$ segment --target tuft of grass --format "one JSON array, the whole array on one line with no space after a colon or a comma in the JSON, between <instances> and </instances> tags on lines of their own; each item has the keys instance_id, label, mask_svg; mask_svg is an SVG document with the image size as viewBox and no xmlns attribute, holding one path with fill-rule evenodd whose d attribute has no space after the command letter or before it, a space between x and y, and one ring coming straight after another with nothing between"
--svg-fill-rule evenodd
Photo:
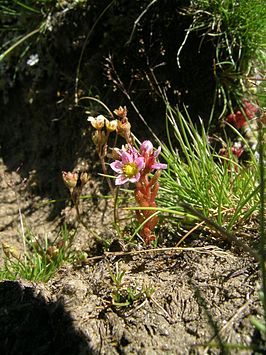
<instances>
[{"instance_id":1,"label":"tuft of grass","mask_svg":"<svg viewBox=\"0 0 266 355\"><path fill-rule=\"evenodd\" d=\"M206 217L211 218L214 222L230 231L239 223L248 220L253 214L258 214L260 197L259 194L260 189L259 182L259 168L254 154L250 150L250 160L245 166L236 161L230 151L230 144L228 141L228 156L221 156L211 147L208 135L204 128L203 123L200 123L200 130L195 127L188 116L184 117L179 110L168 107L167 116L167 132L169 141L169 145L163 144L163 156L168 165L168 170L161 173L160 184L161 186L158 201L158 205L162 208L166 208L179 211L181 217L183 212L182 203L187 204L199 211Z\"/></svg>"},{"instance_id":2,"label":"tuft of grass","mask_svg":"<svg viewBox=\"0 0 266 355\"><path fill-rule=\"evenodd\" d=\"M266 15L264 2L260 0L241 0L237 1L233 0L192 0L185 13L192 18L191 24L187 31L185 38L178 52L177 61L180 66L179 56L191 32L196 32L198 36L202 38L202 42L207 41L212 43L213 51L213 72L216 82L216 88L214 105L219 102L223 109L220 116L221 118L227 109L233 110L233 106L237 103L240 103L244 93L248 91L252 94L252 90L248 89L249 85L249 77L255 77L259 80L263 80L263 73L265 66L265 61Z\"/></svg>"},{"instance_id":3,"label":"tuft of grass","mask_svg":"<svg viewBox=\"0 0 266 355\"><path fill-rule=\"evenodd\" d=\"M198 31L202 30L205 36L213 39L218 45L216 53L217 63L221 62L221 59L230 58L231 64L237 65L241 69L247 69L248 61L254 58L254 54L265 45L265 36L266 32L265 17L265 4L260 0L241 0L237 1L233 0L192 0L189 10L194 17L193 31Z\"/></svg>"},{"instance_id":4,"label":"tuft of grass","mask_svg":"<svg viewBox=\"0 0 266 355\"><path fill-rule=\"evenodd\" d=\"M3 249L5 254L3 267L0 271L0 280L6 279L13 280L20 278L35 281L41 281L46 282L50 279L63 263L74 261L74 256L71 247L74 235L75 234L68 231L66 226L63 226L57 238L53 243L50 243L46 237L43 243L38 240L29 230L25 231L23 238L24 250L23 254L19 254L14 248L9 246L10 245L3 244Z\"/></svg>"}]
</instances>

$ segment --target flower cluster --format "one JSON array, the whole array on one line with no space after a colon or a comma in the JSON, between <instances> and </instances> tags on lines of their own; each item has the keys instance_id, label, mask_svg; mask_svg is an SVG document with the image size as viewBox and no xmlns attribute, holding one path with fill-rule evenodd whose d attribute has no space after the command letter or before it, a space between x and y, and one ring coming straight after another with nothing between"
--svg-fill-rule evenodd
<instances>
[{"instance_id":1,"label":"flower cluster","mask_svg":"<svg viewBox=\"0 0 266 355\"><path fill-rule=\"evenodd\" d=\"M132 182L136 184L135 191L135 198L140 207L156 207L155 199L159 188L158 178L159 178L161 169L166 169L168 165L157 162L157 159L161 151L161 146L155 151L151 142L147 140L141 144L139 151L129 144L116 152L117 158L119 158L110 164L111 168L115 171L116 175L115 185L121 185L127 182ZM154 211L150 210L140 210L135 212L139 223L144 223L143 227L140 233L147 245L153 240L155 240L155 236L152 232L158 222L158 217L153 215ZM157 172L150 178L148 175L157 169Z\"/></svg>"},{"instance_id":2,"label":"flower cluster","mask_svg":"<svg viewBox=\"0 0 266 355\"><path fill-rule=\"evenodd\" d=\"M140 152L129 144L121 149L117 151L118 159L109 165L117 173L115 184L117 185L121 185L129 181L134 183L139 181L140 177L148 174L154 170L163 169L167 168L167 164L158 163L156 160L161 151L161 146L155 151L151 142L147 140L142 143L140 147Z\"/></svg>"},{"instance_id":3,"label":"flower cluster","mask_svg":"<svg viewBox=\"0 0 266 355\"><path fill-rule=\"evenodd\" d=\"M117 135L123 137L127 144L120 149L114 147L112 151L112 156L115 160L110 165L111 169L116 173L115 185L119 186L124 184L130 182L135 184L135 198L140 207L156 207L155 199L159 188L159 184L158 179L160 175L160 170L168 168L166 164L159 163L157 160L162 148L154 149L153 145L149 140L145 140L141 145L139 150L133 147L133 137L131 133L131 125L127 117L127 108L121 106L113 112L118 117L110 121L102 115L95 117L89 117L88 120L96 130L93 135L93 140L100 158L103 171L107 176L107 171L104 159L107 155L108 145L108 140L111 132L116 132ZM137 219L143 226L140 234L148 245L155 237L152 232L158 222L158 217L153 215L155 211L142 209L136 212ZM116 193L109 178L107 179L110 189L115 197ZM152 177L150 174L156 170Z\"/></svg>"},{"instance_id":4,"label":"flower cluster","mask_svg":"<svg viewBox=\"0 0 266 355\"><path fill-rule=\"evenodd\" d=\"M89 116L87 120L88 120L95 129L100 130L105 127L107 131L112 132L116 130L117 128L117 122L119 122L115 119L110 121L102 115L100 115L96 117Z\"/></svg>"},{"instance_id":5,"label":"flower cluster","mask_svg":"<svg viewBox=\"0 0 266 355\"><path fill-rule=\"evenodd\" d=\"M121 107L121 105L118 109L114 110L114 112L120 119L119 121L118 119L117 129L117 133L124 138L127 142L128 143L132 143L131 130L131 125L127 117L127 111L126 107Z\"/></svg>"},{"instance_id":6,"label":"flower cluster","mask_svg":"<svg viewBox=\"0 0 266 355\"><path fill-rule=\"evenodd\" d=\"M248 144L250 149L257 155L258 142L259 122L263 124L263 116L260 111L258 106L252 103L245 99L243 100L242 110L236 110L235 112L228 115L225 120L226 121L234 125L236 129L240 131L243 136ZM244 144L242 151L234 150L232 148L232 152L238 159L247 148Z\"/></svg>"},{"instance_id":7,"label":"flower cluster","mask_svg":"<svg viewBox=\"0 0 266 355\"><path fill-rule=\"evenodd\" d=\"M110 133L116 131L116 133L124 138L128 143L132 143L131 130L131 125L128 120L127 115L127 111L126 107L121 107L121 105L118 109L114 110L114 114L119 118L117 119L108 120L104 115L99 115L96 117L89 116L87 120L90 122L93 127L97 130L94 136L93 141L99 143L99 135L102 140L102 142L104 145L107 141ZM106 136L105 142L103 138L105 135L103 131L102 131L104 127L107 131Z\"/></svg>"}]
</instances>

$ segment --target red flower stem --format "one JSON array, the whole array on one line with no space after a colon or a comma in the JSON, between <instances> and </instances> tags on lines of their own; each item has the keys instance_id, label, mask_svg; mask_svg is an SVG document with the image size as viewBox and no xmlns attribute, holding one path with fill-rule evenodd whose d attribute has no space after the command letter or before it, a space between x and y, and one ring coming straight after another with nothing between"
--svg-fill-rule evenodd
<instances>
[{"instance_id":1,"label":"red flower stem","mask_svg":"<svg viewBox=\"0 0 266 355\"><path fill-rule=\"evenodd\" d=\"M157 207L155 200L159 187L158 178L160 173L158 171L149 181L148 174L144 173L141 175L140 180L136 184L135 194L135 198L138 204L142 207ZM136 211L136 217L139 223L145 222L149 217L151 217L143 226L140 235L144 238L146 245L156 238L152 235L152 231L156 226L158 222L158 215L151 218L154 211L148 210L142 210L140 211Z\"/></svg>"}]
</instances>

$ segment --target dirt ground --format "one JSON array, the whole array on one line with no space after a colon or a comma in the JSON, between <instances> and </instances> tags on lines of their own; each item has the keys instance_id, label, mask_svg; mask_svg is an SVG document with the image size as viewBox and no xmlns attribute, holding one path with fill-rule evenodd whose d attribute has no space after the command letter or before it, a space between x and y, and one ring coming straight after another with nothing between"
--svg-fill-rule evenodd
<instances>
[{"instance_id":1,"label":"dirt ground","mask_svg":"<svg viewBox=\"0 0 266 355\"><path fill-rule=\"evenodd\" d=\"M243 252L237 253L231 246L212 237L207 238L198 234L190 239L183 251L170 250L154 251L149 250L145 252L142 246L132 249L122 240L118 241L112 225L112 205L103 200L83 200L83 211L89 211L87 219L88 231L82 226L78 226L73 249L86 251L88 257L83 264L63 265L47 284L23 281L1 281L0 286L0 344L1 354L36 354L168 354L255 354L264 353L263 341L249 320L251 315L261 316L262 310L258 299L259 283L259 268L255 261ZM35 235L41 238L47 235L52 240L63 222L73 223L69 206L62 209L61 214L54 219L48 218L54 206L47 204L38 195L34 195L29 187L34 181L24 181L18 173L8 169L1 160L0 171L0 235L1 241L22 249L20 216L22 216ZM138 295L130 306L115 305L115 295L117 291L122 295L123 302L127 301L128 290L133 290ZM119 291L115 286L111 276L116 273L116 268L125 273ZM95 193L99 181L87 185L87 193ZM109 241L109 253L103 254L103 248L99 240ZM230 344L229 350L220 346L221 341ZM257 350L246 349L251 345L257 346ZM256 239L256 231L253 232L252 238ZM121 255L113 254L120 251Z\"/></svg>"}]
</instances>

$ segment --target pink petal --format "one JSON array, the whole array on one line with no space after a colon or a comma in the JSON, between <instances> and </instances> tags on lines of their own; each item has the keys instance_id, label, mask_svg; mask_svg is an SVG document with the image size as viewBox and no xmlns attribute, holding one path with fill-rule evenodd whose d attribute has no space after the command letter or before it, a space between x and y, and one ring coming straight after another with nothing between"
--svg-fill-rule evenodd
<instances>
[{"instance_id":1,"label":"pink petal","mask_svg":"<svg viewBox=\"0 0 266 355\"><path fill-rule=\"evenodd\" d=\"M110 166L114 171L118 173L122 173L123 171L123 165L121 161L117 160L113 162L110 165Z\"/></svg>"},{"instance_id":2,"label":"pink petal","mask_svg":"<svg viewBox=\"0 0 266 355\"><path fill-rule=\"evenodd\" d=\"M123 151L121 155L122 163L125 164L129 162L132 162L133 160L133 156L127 152L125 152Z\"/></svg>"},{"instance_id":3,"label":"pink petal","mask_svg":"<svg viewBox=\"0 0 266 355\"><path fill-rule=\"evenodd\" d=\"M167 164L160 163L156 163L152 165L151 168L154 169L167 169Z\"/></svg>"},{"instance_id":4,"label":"pink petal","mask_svg":"<svg viewBox=\"0 0 266 355\"><path fill-rule=\"evenodd\" d=\"M138 170L142 170L145 166L145 162L143 157L138 157L135 161L136 165L137 163Z\"/></svg>"},{"instance_id":5,"label":"pink petal","mask_svg":"<svg viewBox=\"0 0 266 355\"><path fill-rule=\"evenodd\" d=\"M128 144L127 147L127 152L130 154L134 153L135 148L130 144Z\"/></svg>"},{"instance_id":6,"label":"pink petal","mask_svg":"<svg viewBox=\"0 0 266 355\"><path fill-rule=\"evenodd\" d=\"M149 153L147 154L152 154L153 150L153 144L148 140L146 140L141 144L140 149L140 150L142 154Z\"/></svg>"},{"instance_id":7,"label":"pink petal","mask_svg":"<svg viewBox=\"0 0 266 355\"><path fill-rule=\"evenodd\" d=\"M140 155L137 149L133 147L132 148L131 152L133 159L133 160L137 159Z\"/></svg>"},{"instance_id":8,"label":"pink petal","mask_svg":"<svg viewBox=\"0 0 266 355\"><path fill-rule=\"evenodd\" d=\"M154 157L157 158L161 152L161 146L157 147L159 148L154 152Z\"/></svg>"},{"instance_id":9,"label":"pink petal","mask_svg":"<svg viewBox=\"0 0 266 355\"><path fill-rule=\"evenodd\" d=\"M137 182L140 178L140 173L138 172L135 176L129 179L129 181L133 183Z\"/></svg>"},{"instance_id":10,"label":"pink petal","mask_svg":"<svg viewBox=\"0 0 266 355\"><path fill-rule=\"evenodd\" d=\"M129 181L129 179L123 175L118 175L115 180L115 185L120 185L124 184Z\"/></svg>"}]
</instances>

